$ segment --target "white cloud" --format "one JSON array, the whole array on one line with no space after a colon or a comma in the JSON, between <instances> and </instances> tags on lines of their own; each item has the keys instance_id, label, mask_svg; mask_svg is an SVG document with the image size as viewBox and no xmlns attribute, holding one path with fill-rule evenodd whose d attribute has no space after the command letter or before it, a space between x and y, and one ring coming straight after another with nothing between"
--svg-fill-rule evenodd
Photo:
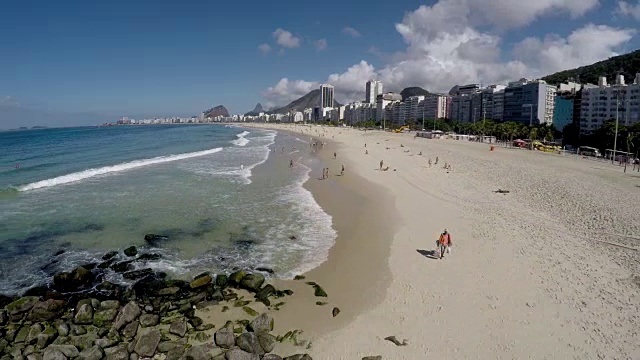
<instances>
[{"instance_id":1,"label":"white cloud","mask_svg":"<svg viewBox=\"0 0 640 360\"><path fill-rule=\"evenodd\" d=\"M277 43L278 44L283 47L290 48L295 48L300 46L300 38L294 36L291 32L278 28L272 34Z\"/></svg>"},{"instance_id":2,"label":"white cloud","mask_svg":"<svg viewBox=\"0 0 640 360\"><path fill-rule=\"evenodd\" d=\"M315 82L310 82L302 80L297 80L291 81L287 78L282 78L275 86L267 88L263 93L263 97L269 100L264 104L269 108L278 105L285 105L298 98L319 87L319 83Z\"/></svg>"},{"instance_id":3,"label":"white cloud","mask_svg":"<svg viewBox=\"0 0 640 360\"><path fill-rule=\"evenodd\" d=\"M358 38L362 36L361 33L354 28L349 26L345 27L344 27L342 31L343 33L348 35L354 38Z\"/></svg>"},{"instance_id":4,"label":"white cloud","mask_svg":"<svg viewBox=\"0 0 640 360\"><path fill-rule=\"evenodd\" d=\"M634 5L630 2L626 1L618 1L617 5L616 13L626 16L630 16L640 21L640 0L637 0L636 5Z\"/></svg>"},{"instance_id":5,"label":"white cloud","mask_svg":"<svg viewBox=\"0 0 640 360\"><path fill-rule=\"evenodd\" d=\"M261 53L266 54L270 52L271 50L271 46L268 44L264 43L260 45L259 44L258 49Z\"/></svg>"},{"instance_id":6,"label":"white cloud","mask_svg":"<svg viewBox=\"0 0 640 360\"><path fill-rule=\"evenodd\" d=\"M315 42L316 49L319 51L325 50L327 47L327 40L325 39L320 39Z\"/></svg>"},{"instance_id":7,"label":"white cloud","mask_svg":"<svg viewBox=\"0 0 640 360\"><path fill-rule=\"evenodd\" d=\"M541 0L534 2L524 2L520 0L440 0L432 6L421 6L414 11L406 14L401 22L396 25L396 30L402 37L406 45L405 50L390 56L385 56L386 64L377 70L364 60L348 69L344 73L330 75L327 82L336 85L336 100L343 102L363 98L365 81L375 78L382 80L386 90L398 91L407 86L420 86L432 91L447 92L453 85L480 82L484 84L503 83L523 77L539 77L559 71L592 63L616 55L616 51L633 37L635 30L588 24L575 30L565 38L558 35L548 34L540 38L532 37L523 39L510 48L504 48L500 30L525 26L543 16L553 16L563 12L577 18L598 5L598 0ZM280 101L275 97L269 97L274 103ZM378 49L373 48L369 52L380 53Z\"/></svg>"}]
</instances>

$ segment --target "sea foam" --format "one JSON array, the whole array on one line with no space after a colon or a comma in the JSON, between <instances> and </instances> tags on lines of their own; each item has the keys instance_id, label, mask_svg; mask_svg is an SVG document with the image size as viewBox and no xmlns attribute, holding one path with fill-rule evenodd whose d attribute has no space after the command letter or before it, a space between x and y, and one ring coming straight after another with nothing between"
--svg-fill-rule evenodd
<instances>
[{"instance_id":1,"label":"sea foam","mask_svg":"<svg viewBox=\"0 0 640 360\"><path fill-rule=\"evenodd\" d=\"M250 133L247 131L243 131L242 133L235 135L239 138L232 141L231 141L234 145L239 146L245 146L251 141L245 137Z\"/></svg>"},{"instance_id":2,"label":"sea foam","mask_svg":"<svg viewBox=\"0 0 640 360\"><path fill-rule=\"evenodd\" d=\"M35 182L18 187L18 191L27 191L37 189L50 187L75 182L97 176L111 173L120 172L146 166L162 163L186 159L214 154L222 150L222 148L215 148L206 150L188 153L156 157L148 159L142 159L104 167L89 169L53 178Z\"/></svg>"}]
</instances>

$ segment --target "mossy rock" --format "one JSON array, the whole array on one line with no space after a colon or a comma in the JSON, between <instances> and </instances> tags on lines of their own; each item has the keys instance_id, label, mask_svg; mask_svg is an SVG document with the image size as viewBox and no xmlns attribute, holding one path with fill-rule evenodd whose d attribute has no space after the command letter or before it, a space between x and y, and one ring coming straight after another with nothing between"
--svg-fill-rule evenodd
<instances>
[{"instance_id":1,"label":"mossy rock","mask_svg":"<svg viewBox=\"0 0 640 360\"><path fill-rule=\"evenodd\" d=\"M320 306L324 306L328 304L327 302L318 301L317 300L316 305Z\"/></svg>"},{"instance_id":2,"label":"mossy rock","mask_svg":"<svg viewBox=\"0 0 640 360\"><path fill-rule=\"evenodd\" d=\"M240 284L242 280L247 274L244 270L240 270L230 274L228 281L235 285L239 285Z\"/></svg>"},{"instance_id":3,"label":"mossy rock","mask_svg":"<svg viewBox=\"0 0 640 360\"><path fill-rule=\"evenodd\" d=\"M229 307L225 305L224 305L221 310L221 312L225 312L229 310Z\"/></svg>"},{"instance_id":4,"label":"mossy rock","mask_svg":"<svg viewBox=\"0 0 640 360\"><path fill-rule=\"evenodd\" d=\"M321 286L317 285L315 286L314 287L314 295L317 297L328 297L327 293L324 290Z\"/></svg>"},{"instance_id":5,"label":"mossy rock","mask_svg":"<svg viewBox=\"0 0 640 360\"><path fill-rule=\"evenodd\" d=\"M243 306L242 308L245 312L251 316L257 316L259 313L255 310L247 306Z\"/></svg>"},{"instance_id":6,"label":"mossy rock","mask_svg":"<svg viewBox=\"0 0 640 360\"><path fill-rule=\"evenodd\" d=\"M234 303L234 307L243 307L249 304L252 301L240 300L236 300Z\"/></svg>"},{"instance_id":7,"label":"mossy rock","mask_svg":"<svg viewBox=\"0 0 640 360\"><path fill-rule=\"evenodd\" d=\"M294 280L302 280L306 279L306 277L302 275L296 275L294 278Z\"/></svg>"}]
</instances>

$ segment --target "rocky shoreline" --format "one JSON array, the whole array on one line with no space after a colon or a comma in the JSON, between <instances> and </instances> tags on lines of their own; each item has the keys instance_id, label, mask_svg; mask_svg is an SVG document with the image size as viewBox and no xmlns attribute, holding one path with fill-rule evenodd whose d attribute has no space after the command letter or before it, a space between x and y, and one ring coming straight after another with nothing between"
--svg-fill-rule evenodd
<instances>
[{"instance_id":1,"label":"rocky shoreline","mask_svg":"<svg viewBox=\"0 0 640 360\"><path fill-rule=\"evenodd\" d=\"M268 314L286 304L281 299L294 293L290 290L280 290L267 283L263 273L238 270L228 275L203 273L189 281L169 279L166 274L147 268L135 269L133 263L158 260L159 254L139 254L134 246L123 251L128 260L117 261L119 253L114 251L104 254L102 263L92 263L76 267L72 271L56 273L51 284L32 288L20 297L0 296L0 360L11 359L47 360L82 359L134 360L138 359L249 360L311 360L311 356L303 352L311 347L311 343L297 338L303 331L295 329L279 335L273 334L274 319ZM237 319L218 324L208 323L196 315L196 310L223 313L233 308L240 308L249 318ZM104 280L105 269L110 269L135 282L129 287ZM290 343L301 349L300 353L283 357L272 353L277 343ZM318 284L309 281L317 297L328 296ZM157 235L146 235L145 239L150 242ZM340 309L334 308L332 312L334 317L338 315ZM261 314L255 310L258 306L265 311ZM270 269L259 269L266 273Z\"/></svg>"}]
</instances>

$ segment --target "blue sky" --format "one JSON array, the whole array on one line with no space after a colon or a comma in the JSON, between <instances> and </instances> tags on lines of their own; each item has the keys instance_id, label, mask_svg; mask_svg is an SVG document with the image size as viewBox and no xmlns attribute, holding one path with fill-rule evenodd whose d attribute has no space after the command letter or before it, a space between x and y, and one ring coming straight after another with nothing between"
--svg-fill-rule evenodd
<instances>
[{"instance_id":1,"label":"blue sky","mask_svg":"<svg viewBox=\"0 0 640 360\"><path fill-rule=\"evenodd\" d=\"M49 126L61 122L66 114L74 113L73 123L121 116L194 115L207 108L223 104L233 113L249 112L257 102L272 105L282 105L323 82L333 82L341 102L358 99L364 91L364 81L372 77L381 78L389 91L415 85L442 92L453 85L452 81L501 81L519 75L535 76L603 59L613 54L640 48L639 36L632 30L640 27L640 3L636 13L636 0L621 5L612 0L541 0L533 5L506 0L485 0L494 4L493 14L500 10L499 19L493 18L480 0L398 1L362 4L354 2L327 0L321 2L281 1L47 1L4 0L0 15L0 106L0 128L31 122L34 112L40 118L51 113ZM565 54L563 59L551 54L539 58L531 53L555 47ZM578 34L572 43L570 33L594 25ZM345 32L344 27L356 29L362 36ZM318 50L317 41L326 41L326 48ZM271 51L265 53L258 48L266 43ZM593 38L594 44L585 45L584 37ZM449 72L457 76L438 77Z\"/></svg>"}]
</instances>

